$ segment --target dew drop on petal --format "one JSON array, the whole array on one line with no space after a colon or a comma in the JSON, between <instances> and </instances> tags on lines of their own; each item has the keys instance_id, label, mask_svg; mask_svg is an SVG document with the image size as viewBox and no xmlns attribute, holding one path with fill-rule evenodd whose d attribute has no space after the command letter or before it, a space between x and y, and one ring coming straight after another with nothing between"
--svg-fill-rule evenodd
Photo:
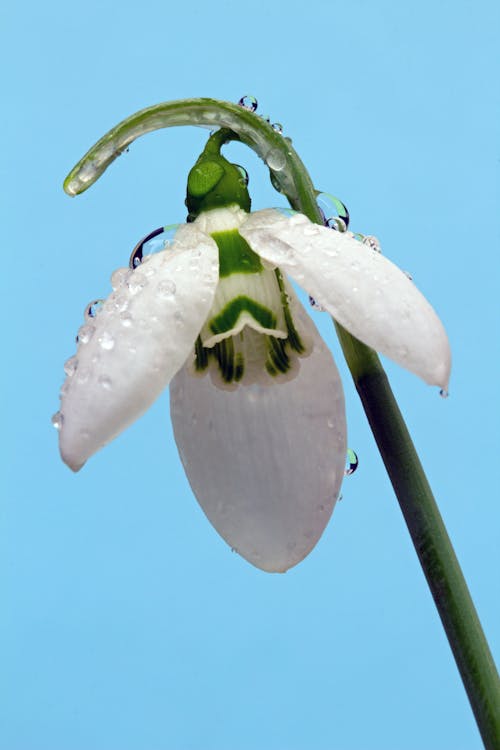
<instances>
[{"instance_id":1,"label":"dew drop on petal","mask_svg":"<svg viewBox=\"0 0 500 750\"><path fill-rule=\"evenodd\" d=\"M128 281L128 287L132 295L134 295L141 291L148 283L146 276L142 273L136 271L135 273L131 275Z\"/></svg>"},{"instance_id":2,"label":"dew drop on petal","mask_svg":"<svg viewBox=\"0 0 500 750\"><path fill-rule=\"evenodd\" d=\"M102 349L110 351L114 347L115 343L114 337L107 331L103 331L98 340L100 345Z\"/></svg>"},{"instance_id":3,"label":"dew drop on petal","mask_svg":"<svg viewBox=\"0 0 500 750\"><path fill-rule=\"evenodd\" d=\"M114 291L123 284L127 279L130 273L130 268L119 268L112 273L111 280L111 285Z\"/></svg>"},{"instance_id":4,"label":"dew drop on petal","mask_svg":"<svg viewBox=\"0 0 500 750\"><path fill-rule=\"evenodd\" d=\"M92 337L95 331L95 326L88 324L84 324L79 328L77 336L77 341L82 344L87 344Z\"/></svg>"},{"instance_id":5,"label":"dew drop on petal","mask_svg":"<svg viewBox=\"0 0 500 750\"><path fill-rule=\"evenodd\" d=\"M372 235L367 235L363 238L362 242L369 247L374 251L381 254L381 246L378 238Z\"/></svg>"},{"instance_id":6,"label":"dew drop on petal","mask_svg":"<svg viewBox=\"0 0 500 750\"><path fill-rule=\"evenodd\" d=\"M162 299L169 299L175 295L176 291L176 284L171 280L167 279L160 282L157 287L157 295Z\"/></svg>"},{"instance_id":7,"label":"dew drop on petal","mask_svg":"<svg viewBox=\"0 0 500 750\"><path fill-rule=\"evenodd\" d=\"M347 451L346 460L346 464L344 474L346 476L352 475L356 471L358 467L359 463L357 455L350 447Z\"/></svg>"},{"instance_id":8,"label":"dew drop on petal","mask_svg":"<svg viewBox=\"0 0 500 750\"><path fill-rule=\"evenodd\" d=\"M65 362L63 367L65 374L69 377L73 376L77 368L78 364L78 360L76 356L72 356Z\"/></svg>"},{"instance_id":9,"label":"dew drop on petal","mask_svg":"<svg viewBox=\"0 0 500 750\"><path fill-rule=\"evenodd\" d=\"M276 122L272 124L272 127L277 133L282 134L283 132L283 127L281 123L277 122Z\"/></svg>"},{"instance_id":10,"label":"dew drop on petal","mask_svg":"<svg viewBox=\"0 0 500 750\"><path fill-rule=\"evenodd\" d=\"M51 417L51 422L54 428L59 431L61 430L63 423L63 417L62 412L58 411Z\"/></svg>"},{"instance_id":11,"label":"dew drop on petal","mask_svg":"<svg viewBox=\"0 0 500 750\"><path fill-rule=\"evenodd\" d=\"M407 271L403 271L403 272L407 278L411 281L413 280L413 276Z\"/></svg>"},{"instance_id":12,"label":"dew drop on petal","mask_svg":"<svg viewBox=\"0 0 500 750\"><path fill-rule=\"evenodd\" d=\"M90 368L86 367L82 367L84 368L78 368L77 374L76 375L76 379L79 384L83 384L83 383L87 382L88 379L90 375Z\"/></svg>"},{"instance_id":13,"label":"dew drop on petal","mask_svg":"<svg viewBox=\"0 0 500 750\"><path fill-rule=\"evenodd\" d=\"M260 118L265 121L265 122L269 124L271 123L271 119L269 115L260 115Z\"/></svg>"},{"instance_id":14,"label":"dew drop on petal","mask_svg":"<svg viewBox=\"0 0 500 750\"><path fill-rule=\"evenodd\" d=\"M131 314L127 312L123 312L120 316L120 320L121 324L125 327L130 327L132 324L133 319Z\"/></svg>"},{"instance_id":15,"label":"dew drop on petal","mask_svg":"<svg viewBox=\"0 0 500 750\"><path fill-rule=\"evenodd\" d=\"M98 379L98 382L101 387L106 390L110 390L112 386L112 383L111 378L106 375L100 375Z\"/></svg>"},{"instance_id":16,"label":"dew drop on petal","mask_svg":"<svg viewBox=\"0 0 500 750\"><path fill-rule=\"evenodd\" d=\"M257 110L258 105L258 101L254 96L250 95L245 95L239 99L238 104L240 106L253 112Z\"/></svg>"},{"instance_id":17,"label":"dew drop on petal","mask_svg":"<svg viewBox=\"0 0 500 750\"><path fill-rule=\"evenodd\" d=\"M282 171L286 165L286 157L282 150L278 148L276 148L269 151L266 157L266 162L269 168L277 172Z\"/></svg>"},{"instance_id":18,"label":"dew drop on petal","mask_svg":"<svg viewBox=\"0 0 500 750\"><path fill-rule=\"evenodd\" d=\"M346 226L345 222L342 218L338 217L330 217L325 220L325 226L340 232L346 232Z\"/></svg>"},{"instance_id":19,"label":"dew drop on petal","mask_svg":"<svg viewBox=\"0 0 500 750\"><path fill-rule=\"evenodd\" d=\"M175 236L180 224L170 224L152 231L138 242L132 251L129 261L129 266L132 270L136 268L145 261L146 257L169 247L174 240Z\"/></svg>"},{"instance_id":20,"label":"dew drop on petal","mask_svg":"<svg viewBox=\"0 0 500 750\"><path fill-rule=\"evenodd\" d=\"M94 319L99 313L101 311L104 304L104 299L96 299L89 303L86 307L84 312L84 316L85 320Z\"/></svg>"},{"instance_id":21,"label":"dew drop on petal","mask_svg":"<svg viewBox=\"0 0 500 750\"><path fill-rule=\"evenodd\" d=\"M323 216L325 225L340 231L345 231L349 225L349 211L343 202L338 198L328 193L322 192L317 194L316 198L317 204ZM334 219L340 219L343 224L333 225L333 224Z\"/></svg>"},{"instance_id":22,"label":"dew drop on petal","mask_svg":"<svg viewBox=\"0 0 500 750\"><path fill-rule=\"evenodd\" d=\"M441 397L445 399L449 397L449 391L443 388L441 390L440 388L439 394Z\"/></svg>"}]
</instances>

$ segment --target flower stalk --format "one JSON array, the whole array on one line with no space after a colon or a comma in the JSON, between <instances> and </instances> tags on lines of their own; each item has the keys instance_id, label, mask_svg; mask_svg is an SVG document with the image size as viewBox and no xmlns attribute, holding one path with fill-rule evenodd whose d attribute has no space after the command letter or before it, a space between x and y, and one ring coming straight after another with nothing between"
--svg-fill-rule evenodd
<instances>
[{"instance_id":1,"label":"flower stalk","mask_svg":"<svg viewBox=\"0 0 500 750\"><path fill-rule=\"evenodd\" d=\"M497 671L463 575L435 500L409 433L387 378L376 353L354 338L339 325L335 324L338 336L355 385L396 495L418 557L435 603L471 704L485 747L490 750L500 747L500 685Z\"/></svg>"},{"instance_id":2,"label":"flower stalk","mask_svg":"<svg viewBox=\"0 0 500 750\"><path fill-rule=\"evenodd\" d=\"M494 663L460 567L415 449L377 354L335 323L342 349L395 492L452 650L486 748L492 750L500 747L500 683ZM81 193L93 184L113 161L139 136L160 128L183 125L199 125L225 129L220 135L221 143L231 139L240 140L253 149L263 160L269 169L273 185L288 198L290 205L316 223L323 224L321 213L316 202L316 192L308 173L291 143L255 113L235 104L209 99L188 99L156 105L140 111L118 124L94 145L73 169L65 180L64 189L70 195Z\"/></svg>"}]
</instances>

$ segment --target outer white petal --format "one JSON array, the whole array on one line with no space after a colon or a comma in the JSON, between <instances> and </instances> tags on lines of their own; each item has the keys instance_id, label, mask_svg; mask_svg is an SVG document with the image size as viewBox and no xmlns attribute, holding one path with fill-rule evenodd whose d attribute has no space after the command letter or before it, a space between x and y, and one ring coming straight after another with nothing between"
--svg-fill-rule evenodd
<instances>
[{"instance_id":1,"label":"outer white petal","mask_svg":"<svg viewBox=\"0 0 500 750\"><path fill-rule=\"evenodd\" d=\"M89 341L78 345L76 370L66 381L62 389L60 449L63 460L76 472L90 456L115 437L146 410L159 395L186 360L212 304L218 279L218 251L215 242L192 225L180 228L172 248L158 253L129 274L105 302L103 308L90 323L95 328Z\"/></svg>"},{"instance_id":2,"label":"outer white petal","mask_svg":"<svg viewBox=\"0 0 500 750\"><path fill-rule=\"evenodd\" d=\"M301 359L298 375L288 382L268 385L239 386L234 392L217 389L209 376L193 377L184 366L171 383L171 413L176 441L191 487L207 517L230 546L255 566L270 572L283 572L303 559L317 543L330 517L339 492L345 466L346 432L343 390L335 364L311 320L301 308L294 320L300 333L305 329L315 345L312 354Z\"/></svg>"},{"instance_id":3,"label":"outer white petal","mask_svg":"<svg viewBox=\"0 0 500 750\"><path fill-rule=\"evenodd\" d=\"M358 339L389 357L427 382L447 388L451 363L450 348L444 328L432 307L405 274L386 258L357 240L349 233L341 233L312 223L301 213L288 218L272 209L251 214L238 231L263 259L283 268L300 284L343 326Z\"/></svg>"}]
</instances>

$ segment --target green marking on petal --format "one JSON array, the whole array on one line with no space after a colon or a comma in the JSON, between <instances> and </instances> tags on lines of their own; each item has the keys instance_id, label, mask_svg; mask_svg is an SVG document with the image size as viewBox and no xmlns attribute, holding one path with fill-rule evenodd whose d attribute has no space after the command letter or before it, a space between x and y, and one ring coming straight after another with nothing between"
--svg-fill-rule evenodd
<instances>
[{"instance_id":1,"label":"green marking on petal","mask_svg":"<svg viewBox=\"0 0 500 750\"><path fill-rule=\"evenodd\" d=\"M295 327L289 305L289 299L286 290L282 274L279 269L275 269L275 273L281 295L281 299L288 335L288 341L292 349L293 349L300 354L305 351L305 347Z\"/></svg>"},{"instance_id":2,"label":"green marking on petal","mask_svg":"<svg viewBox=\"0 0 500 750\"><path fill-rule=\"evenodd\" d=\"M217 316L211 319L208 324L211 331L215 334L219 334L227 332L234 328L238 319L243 312L249 313L262 328L268 329L272 329L276 328L276 317L273 312L264 306L247 296L242 295L235 298L228 303Z\"/></svg>"},{"instance_id":3,"label":"green marking on petal","mask_svg":"<svg viewBox=\"0 0 500 750\"><path fill-rule=\"evenodd\" d=\"M211 235L215 241L219 249L219 276L223 278L235 273L257 273L263 270L263 267L259 257L250 247L246 241L241 237L236 229L220 232L215 232Z\"/></svg>"},{"instance_id":4,"label":"green marking on petal","mask_svg":"<svg viewBox=\"0 0 500 750\"><path fill-rule=\"evenodd\" d=\"M208 364L208 350L203 346L200 335L198 336L195 343L195 369L197 372L201 372L207 368Z\"/></svg>"}]
</instances>

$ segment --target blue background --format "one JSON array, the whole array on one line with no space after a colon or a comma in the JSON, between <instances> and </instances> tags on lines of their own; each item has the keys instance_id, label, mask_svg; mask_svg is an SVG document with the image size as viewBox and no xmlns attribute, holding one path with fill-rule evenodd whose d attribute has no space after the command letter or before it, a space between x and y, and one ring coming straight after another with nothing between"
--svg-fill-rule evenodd
<instances>
[{"instance_id":1,"label":"blue background","mask_svg":"<svg viewBox=\"0 0 500 750\"><path fill-rule=\"evenodd\" d=\"M454 358L449 400L389 362L386 367L439 503L494 653L500 652L497 412L498 371L492 330L496 317L499 194L498 5L492 2L285 2L151 2L87 2L11 5L2 12L3 146L1 155L3 268L2 379L4 430L0 568L1 600L0 747L5 750L468 750L482 747L465 694L401 515L346 369L328 316L312 312L337 359L345 383L350 445L360 454L360 468L345 484L331 523L312 555L284 576L263 574L230 551L206 520L190 492L171 435L167 393L133 426L74 476L60 461L51 417L85 303L108 294L110 272L125 263L135 242L157 226L184 220L184 179L206 140L207 130L185 128L158 132L141 139L86 194L70 200L61 189L63 177L91 144L119 120L143 107L168 99L207 96L234 101L247 92L259 98L259 111L283 123L318 187L341 197L350 209L353 229L379 236L384 253L407 270L437 308L449 332ZM248 168L255 209L282 203L257 156L235 143L225 153Z\"/></svg>"}]
</instances>

